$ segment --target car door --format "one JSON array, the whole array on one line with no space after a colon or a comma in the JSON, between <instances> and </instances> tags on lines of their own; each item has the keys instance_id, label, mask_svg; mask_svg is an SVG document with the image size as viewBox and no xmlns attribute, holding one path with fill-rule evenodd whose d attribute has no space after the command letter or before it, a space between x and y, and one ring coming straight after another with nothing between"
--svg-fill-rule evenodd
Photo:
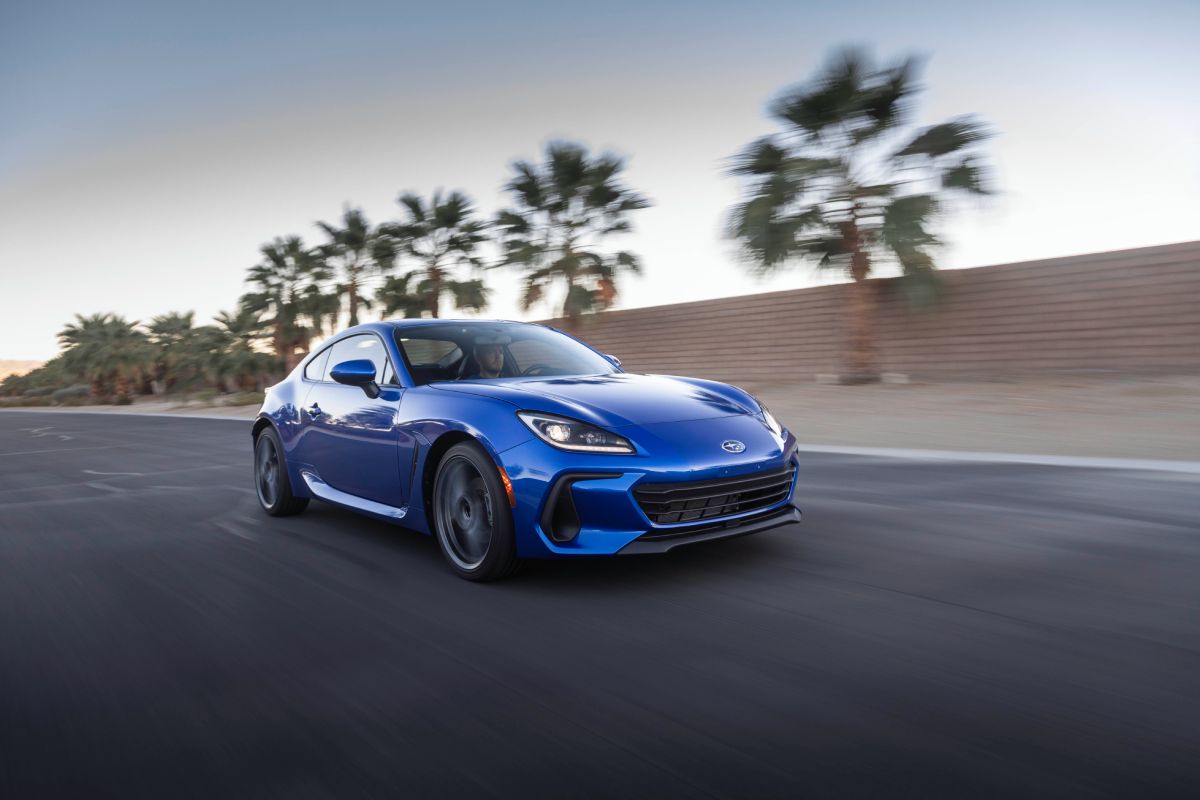
<instances>
[{"instance_id":1,"label":"car door","mask_svg":"<svg viewBox=\"0 0 1200 800\"><path fill-rule=\"evenodd\" d=\"M301 435L298 461L310 465L321 480L339 491L394 507L404 507L407 482L402 474L401 439L398 416L404 390L397 382L387 351L381 339L373 332L346 337L332 345L324 365L322 380L312 383L300 412L304 428ZM371 399L361 387L338 384L329 375L337 363L368 358L375 364L379 396Z\"/></svg>"}]
</instances>

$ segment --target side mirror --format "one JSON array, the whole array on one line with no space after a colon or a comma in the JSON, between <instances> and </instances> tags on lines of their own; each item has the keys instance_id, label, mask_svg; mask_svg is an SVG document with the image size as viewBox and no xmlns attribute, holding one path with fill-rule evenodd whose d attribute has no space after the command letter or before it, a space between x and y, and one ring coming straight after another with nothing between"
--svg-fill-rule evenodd
<instances>
[{"instance_id":1,"label":"side mirror","mask_svg":"<svg viewBox=\"0 0 1200 800\"><path fill-rule=\"evenodd\" d=\"M357 359L339 363L332 368L330 375L334 381L342 384L360 387L368 397L373 399L379 396L380 391L376 381L376 371L373 362L368 359Z\"/></svg>"},{"instance_id":2,"label":"side mirror","mask_svg":"<svg viewBox=\"0 0 1200 800\"><path fill-rule=\"evenodd\" d=\"M605 358L618 368L621 368L622 366L621 360L617 356L610 354L604 354Z\"/></svg>"}]
</instances>

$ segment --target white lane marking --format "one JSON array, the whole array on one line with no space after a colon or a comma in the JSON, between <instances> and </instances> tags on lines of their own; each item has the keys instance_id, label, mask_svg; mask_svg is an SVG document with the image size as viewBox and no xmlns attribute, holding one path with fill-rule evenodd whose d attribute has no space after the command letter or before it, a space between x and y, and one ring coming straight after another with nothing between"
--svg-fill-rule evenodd
<instances>
[{"instance_id":1,"label":"white lane marking","mask_svg":"<svg viewBox=\"0 0 1200 800\"><path fill-rule=\"evenodd\" d=\"M1021 464L1063 467L1160 471L1190 474L1200 474L1200 462L1192 461L1061 456L1013 453L866 447L800 444L797 449L806 452L812 452L887 458L965 462Z\"/></svg>"},{"instance_id":2,"label":"white lane marking","mask_svg":"<svg viewBox=\"0 0 1200 800\"><path fill-rule=\"evenodd\" d=\"M15 488L0 488L0 498L8 494L17 494L24 495L33 490L44 491L67 488L87 484L87 480L81 483L72 481L66 483L48 484L30 488L23 487ZM225 470L241 468L245 464L219 464L170 470L161 470L152 474L155 478L163 475L220 469ZM225 485L219 485L208 488L247 493L254 496L255 490L239 486ZM94 475L105 476L147 476L142 473L99 473L91 471ZM166 487L164 488L194 490L198 487L194 485L186 487ZM133 487L137 489L149 489L165 487L148 486L150 487Z\"/></svg>"},{"instance_id":3,"label":"white lane marking","mask_svg":"<svg viewBox=\"0 0 1200 800\"><path fill-rule=\"evenodd\" d=\"M245 416L159 412L107 411L102 411L75 409L66 410L50 409L44 408L10 408L0 409L0 414L11 413L85 414L100 416L123 416L186 419L220 420L244 423L255 419L258 410L248 411Z\"/></svg>"},{"instance_id":4,"label":"white lane marking","mask_svg":"<svg viewBox=\"0 0 1200 800\"><path fill-rule=\"evenodd\" d=\"M99 482L87 482L84 485L90 488L106 491L113 493L125 493L131 491L125 488L107 485Z\"/></svg>"},{"instance_id":5,"label":"white lane marking","mask_svg":"<svg viewBox=\"0 0 1200 800\"><path fill-rule=\"evenodd\" d=\"M20 428L16 430L19 432L29 432L34 438L52 435L46 432L53 430L54 426L42 426L44 427L26 428Z\"/></svg>"},{"instance_id":6,"label":"white lane marking","mask_svg":"<svg viewBox=\"0 0 1200 800\"><path fill-rule=\"evenodd\" d=\"M36 428L23 428L15 429L19 432L29 432L33 436L37 438L48 436L55 435L61 440L71 440L73 437L67 434L60 433L52 434L46 432L53 430L55 426L47 426Z\"/></svg>"},{"instance_id":7,"label":"white lane marking","mask_svg":"<svg viewBox=\"0 0 1200 800\"><path fill-rule=\"evenodd\" d=\"M86 450L92 450L109 449L131 447L131 444L112 444L114 445L92 446L26 451L0 452L0 457L7 456L27 455L38 454L51 453L72 452Z\"/></svg>"}]
</instances>

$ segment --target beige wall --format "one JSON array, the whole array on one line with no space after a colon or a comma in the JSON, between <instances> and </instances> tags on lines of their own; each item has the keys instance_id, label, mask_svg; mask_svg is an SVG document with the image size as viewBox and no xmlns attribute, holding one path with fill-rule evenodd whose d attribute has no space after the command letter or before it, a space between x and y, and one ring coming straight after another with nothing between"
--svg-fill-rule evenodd
<instances>
[{"instance_id":1,"label":"beige wall","mask_svg":"<svg viewBox=\"0 0 1200 800\"><path fill-rule=\"evenodd\" d=\"M1126 373L1200 373L1200 241L1180 244L943 272L940 303L927 312L910 309L894 278L874 281L878 299L877 333L882 369L918 378L999 377L1044 372L1107 371ZM599 349L619 356L629 371L692 375L751 385L771 385L811 381L816 374L838 373L844 284L604 313L585 318L575 333Z\"/></svg>"}]
</instances>

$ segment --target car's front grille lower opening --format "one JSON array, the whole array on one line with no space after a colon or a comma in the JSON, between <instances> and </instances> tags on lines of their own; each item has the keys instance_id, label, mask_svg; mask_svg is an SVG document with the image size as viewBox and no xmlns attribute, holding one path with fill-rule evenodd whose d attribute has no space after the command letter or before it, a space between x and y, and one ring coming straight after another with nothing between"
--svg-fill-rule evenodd
<instances>
[{"instance_id":1,"label":"car's front grille lower opening","mask_svg":"<svg viewBox=\"0 0 1200 800\"><path fill-rule=\"evenodd\" d=\"M703 481L641 484L634 487L634 495L641 508L654 524L670 524L694 522L744 513L769 507L785 499L789 494L795 472L795 465L791 465L769 472Z\"/></svg>"},{"instance_id":2,"label":"car's front grille lower opening","mask_svg":"<svg viewBox=\"0 0 1200 800\"><path fill-rule=\"evenodd\" d=\"M685 526L662 529L653 529L638 538L642 541L661 541L694 537L703 534L742 527L787 512L780 509L774 509L759 512L730 520L711 522L703 522Z\"/></svg>"}]
</instances>

